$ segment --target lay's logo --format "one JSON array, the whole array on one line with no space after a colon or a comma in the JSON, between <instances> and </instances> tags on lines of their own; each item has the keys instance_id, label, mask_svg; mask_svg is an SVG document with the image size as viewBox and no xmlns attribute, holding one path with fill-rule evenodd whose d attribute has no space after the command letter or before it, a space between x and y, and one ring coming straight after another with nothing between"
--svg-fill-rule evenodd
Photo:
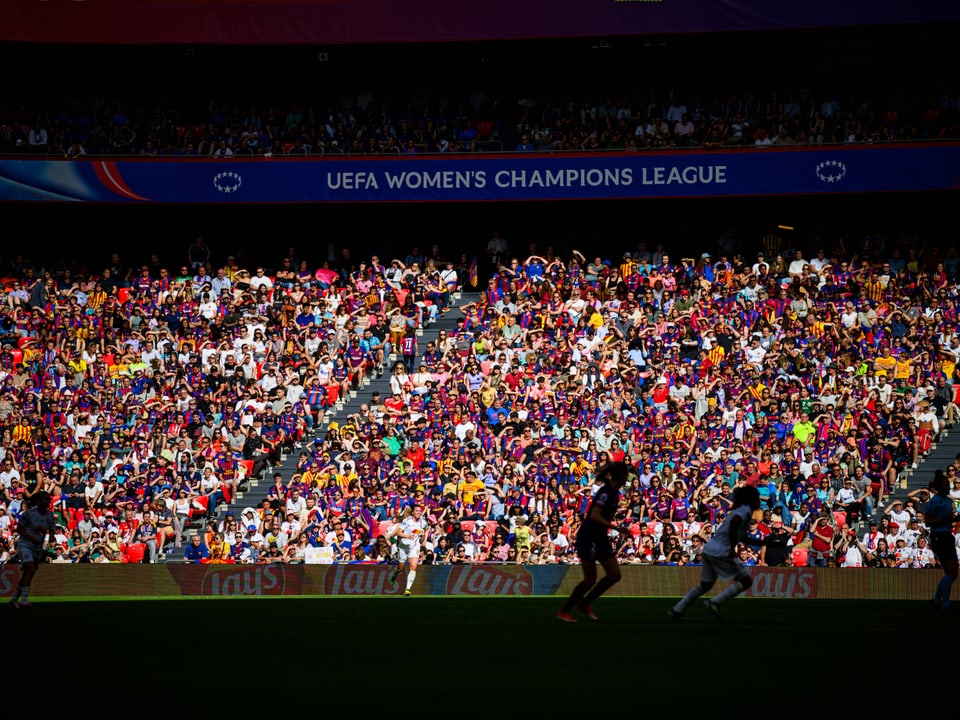
<instances>
[{"instance_id":1,"label":"lay's logo","mask_svg":"<svg viewBox=\"0 0 960 720\"><path fill-rule=\"evenodd\" d=\"M400 595L404 588L405 574L401 574L400 579L395 583L389 581L395 567L386 565L339 565L327 566L327 571L324 577L324 595Z\"/></svg>"},{"instance_id":2,"label":"lay's logo","mask_svg":"<svg viewBox=\"0 0 960 720\"><path fill-rule=\"evenodd\" d=\"M483 595L528 596L533 594L534 580L528 571L514 565L510 570L492 567L461 565L451 569L447 579L446 593L452 595Z\"/></svg>"},{"instance_id":3,"label":"lay's logo","mask_svg":"<svg viewBox=\"0 0 960 720\"><path fill-rule=\"evenodd\" d=\"M264 565L234 566L229 565L195 566L173 569L172 573L184 595L196 595L212 597L245 596L275 596L300 594L302 583L302 569L298 567L287 567L277 564Z\"/></svg>"}]
</instances>

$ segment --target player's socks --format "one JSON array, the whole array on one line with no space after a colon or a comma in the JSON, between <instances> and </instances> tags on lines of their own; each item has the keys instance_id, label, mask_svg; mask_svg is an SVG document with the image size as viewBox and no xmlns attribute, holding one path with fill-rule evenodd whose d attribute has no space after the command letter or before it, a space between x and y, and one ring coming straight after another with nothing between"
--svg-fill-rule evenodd
<instances>
[{"instance_id":1,"label":"player's socks","mask_svg":"<svg viewBox=\"0 0 960 720\"><path fill-rule=\"evenodd\" d=\"M578 604L590 606L594 601L615 584L615 581L606 576L599 580L596 584L583 598Z\"/></svg>"},{"instance_id":2,"label":"player's socks","mask_svg":"<svg viewBox=\"0 0 960 720\"><path fill-rule=\"evenodd\" d=\"M686 595L677 602L673 608L676 613L682 614L689 605L691 603L703 594L703 588L698 584L689 590Z\"/></svg>"},{"instance_id":3,"label":"player's socks","mask_svg":"<svg viewBox=\"0 0 960 720\"><path fill-rule=\"evenodd\" d=\"M410 571L407 576L406 582L406 586L405 591L410 592L413 584L416 577L416 571Z\"/></svg>"},{"instance_id":4,"label":"player's socks","mask_svg":"<svg viewBox=\"0 0 960 720\"><path fill-rule=\"evenodd\" d=\"M712 604L719 605L731 599L742 592L745 589L739 581L734 581L716 596L712 600Z\"/></svg>"},{"instance_id":5,"label":"player's socks","mask_svg":"<svg viewBox=\"0 0 960 720\"><path fill-rule=\"evenodd\" d=\"M944 609L949 608L951 591L954 578L949 575L944 575L938 583L935 598Z\"/></svg>"},{"instance_id":6,"label":"player's socks","mask_svg":"<svg viewBox=\"0 0 960 720\"><path fill-rule=\"evenodd\" d=\"M585 597L593 585L584 580L576 585L574 590L564 604L561 611L564 614L569 615L574 607L585 601Z\"/></svg>"}]
</instances>

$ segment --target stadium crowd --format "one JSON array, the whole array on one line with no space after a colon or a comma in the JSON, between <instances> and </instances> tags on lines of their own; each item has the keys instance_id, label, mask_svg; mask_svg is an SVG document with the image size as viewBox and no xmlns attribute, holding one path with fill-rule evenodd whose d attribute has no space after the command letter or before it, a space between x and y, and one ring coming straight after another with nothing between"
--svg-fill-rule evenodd
<instances>
[{"instance_id":1,"label":"stadium crowd","mask_svg":"<svg viewBox=\"0 0 960 720\"><path fill-rule=\"evenodd\" d=\"M799 88L782 92L739 91L708 97L692 92L658 89L634 96L578 95L498 97L483 91L456 100L439 96L417 104L391 101L385 96L329 103L320 109L312 99L268 106L251 105L248 100L219 100L170 108L133 96L122 98L72 98L55 107L0 106L0 152L74 158L91 155L229 158L350 154L394 154L499 151L551 152L595 150L638 150L685 147L754 147L859 143L911 142L960 136L960 101L956 95L929 96L918 89L917 96L883 97L864 92L840 96L831 91Z\"/></svg>"},{"instance_id":2,"label":"stadium crowd","mask_svg":"<svg viewBox=\"0 0 960 720\"><path fill-rule=\"evenodd\" d=\"M631 524L633 534L617 544L621 562L690 564L729 508L732 489L743 482L759 487L763 511L741 548L745 561L774 566L792 564L799 549L813 565L919 567L935 564L925 546L921 496L889 502L901 474L917 467L939 435L957 423L957 253L921 236L861 238L855 246L803 247L772 233L758 241L762 252L748 259L722 245L684 258L642 241L617 258L510 252L503 236L490 239L488 264L474 296L475 267L413 249L406 257L305 266L292 247L273 267L240 268L233 256L215 266L201 237L189 247L183 265L165 266L156 255L140 267L126 268L117 253L99 273L47 270L21 258L5 268L0 363L1 561L16 562L17 518L27 497L41 489L50 491L60 530L53 551L60 562L154 562L196 527L184 557L202 562L390 562L386 528L415 503L427 510L423 562L576 562L572 542L599 463L625 458L637 467L618 517ZM374 396L341 422L328 422L329 407L369 376L389 375L389 397ZM233 498L253 474L273 483L261 506L237 508ZM416 331L452 313L456 324L421 344ZM298 456L292 477L274 471L283 452ZM959 461L951 467L954 502L960 499Z\"/></svg>"}]
</instances>

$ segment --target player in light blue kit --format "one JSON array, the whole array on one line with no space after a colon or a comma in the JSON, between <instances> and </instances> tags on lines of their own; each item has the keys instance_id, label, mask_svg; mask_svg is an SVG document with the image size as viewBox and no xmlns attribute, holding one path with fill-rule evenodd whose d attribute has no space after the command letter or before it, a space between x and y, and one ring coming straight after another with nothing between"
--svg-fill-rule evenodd
<instances>
[{"instance_id":1,"label":"player in light blue kit","mask_svg":"<svg viewBox=\"0 0 960 720\"><path fill-rule=\"evenodd\" d=\"M50 509L50 495L45 491L38 491L29 498L29 507L20 516L18 524L19 539L18 544L18 555L21 566L21 576L10 604L16 608L30 607L29 597L31 584L40 564L45 561L45 545L47 537L54 538L56 529L54 517Z\"/></svg>"},{"instance_id":2,"label":"player in light blue kit","mask_svg":"<svg viewBox=\"0 0 960 720\"><path fill-rule=\"evenodd\" d=\"M752 514L760 507L760 496L756 487L744 484L733 492L733 507L710 541L702 549L702 567L700 584L692 588L666 614L674 620L680 620L688 605L711 589L718 578L732 581L730 585L713 598L704 601L704 605L719 620L719 605L747 590L752 585L752 580L746 568L738 558L736 550L749 526Z\"/></svg>"}]
</instances>

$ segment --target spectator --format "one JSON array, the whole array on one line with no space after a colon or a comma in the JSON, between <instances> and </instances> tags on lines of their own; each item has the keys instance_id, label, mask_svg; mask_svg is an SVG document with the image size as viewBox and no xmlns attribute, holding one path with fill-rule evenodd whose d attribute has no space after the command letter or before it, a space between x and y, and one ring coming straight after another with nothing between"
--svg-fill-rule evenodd
<instances>
[{"instance_id":1,"label":"spectator","mask_svg":"<svg viewBox=\"0 0 960 720\"><path fill-rule=\"evenodd\" d=\"M685 512L690 521L716 523L728 514L730 489L739 482L775 487L765 506L802 533L849 475L864 517L874 514L869 502L885 504L901 470L924 457L910 391L938 388L941 369L896 341L883 321L844 325L841 293L807 273L796 281L807 293L804 319L765 269L755 272L741 259L725 260L707 286L689 263L673 267L663 245L646 263L630 263L622 280L601 290L603 269L588 279L581 257L532 252L494 277L476 303L467 303L456 331L441 333L408 370L397 362L389 400L373 403L352 420L353 430L330 425L325 438L306 444L309 423L296 417L296 406L313 392L310 408L318 413L332 402L326 388L350 389L346 355L356 346L365 362L374 357L373 335L357 323L373 315L400 316L405 328L420 326L424 310L415 302L420 276L400 280L401 289L410 288L409 305L383 295L383 310L359 309L356 286L342 278L293 298L295 324L262 295L259 304L240 280L211 306L208 316L151 334L153 280L163 274L148 264L149 287L126 301L147 311L118 313L116 337L92 325L84 362L50 388L43 414L34 410L35 367L73 364L75 344L61 342L52 317L36 321L37 344L24 346L30 373L9 359L7 425L14 439L57 426L61 437L85 436L90 458L78 465L56 453L34 455L28 445L13 445L8 457L21 476L3 480L8 501L15 501L21 489L68 471L59 504L66 507L78 468L84 489L102 487L90 514L118 513L131 501L140 513L170 484L169 497L178 510L200 497L208 463L226 491L213 507L233 499L228 454L251 458L256 474L300 441L311 481L299 490L325 511L359 522L362 512L326 490L330 481L360 480L366 498L413 499L386 480L414 472L429 512L490 519L519 510L532 519L518 534L531 559L549 557L554 527L570 536L585 505L597 463L615 454L638 468L647 493L635 513L647 522L660 512ZM99 406L84 407L91 421L62 422L81 400L71 390L84 382L112 389L138 412L136 428ZM193 302L194 280L212 275L203 264L195 277L185 265L166 291L177 302ZM905 285L907 322L926 329L935 313ZM462 470L470 468L483 492L457 493ZM67 309L75 296L44 280L41 287ZM121 284L112 284L97 303L113 303ZM151 381L151 372L178 378L171 386ZM437 496L431 496L430 477L442 477ZM196 332L210 333L214 343L196 342ZM303 384L293 364L308 365ZM532 512L541 512L542 531L535 529ZM125 277L120 257L109 263ZM151 363L138 374L145 352ZM871 344L868 332L884 334ZM442 489L452 482L452 500ZM516 533L505 545L516 549Z\"/></svg>"},{"instance_id":2,"label":"spectator","mask_svg":"<svg viewBox=\"0 0 960 720\"><path fill-rule=\"evenodd\" d=\"M183 562L189 564L201 564L208 560L210 556L208 547L205 543L202 535L198 533L192 535L190 541L184 550L183 558Z\"/></svg>"}]
</instances>

